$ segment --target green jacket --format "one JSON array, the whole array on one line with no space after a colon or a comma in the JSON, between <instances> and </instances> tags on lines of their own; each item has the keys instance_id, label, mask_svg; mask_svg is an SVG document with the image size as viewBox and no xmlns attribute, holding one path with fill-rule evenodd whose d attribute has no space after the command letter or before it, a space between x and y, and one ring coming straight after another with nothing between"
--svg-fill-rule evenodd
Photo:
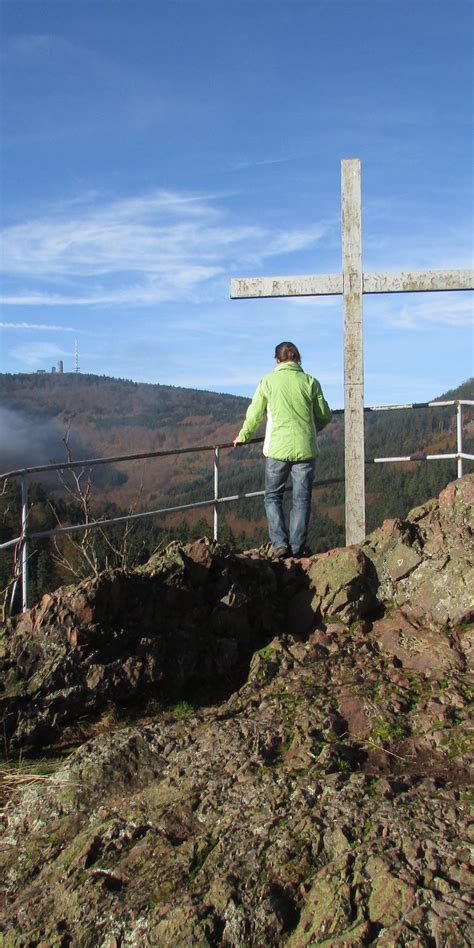
<instances>
[{"instance_id":1,"label":"green jacket","mask_svg":"<svg viewBox=\"0 0 474 948\"><path fill-rule=\"evenodd\" d=\"M332 416L318 380L305 373L300 364L293 362L283 362L278 364L274 370L262 378L247 411L244 423L237 438L244 443L252 439L267 412L267 423L263 449L264 455L280 460L301 461L316 457L318 453L316 433L328 424Z\"/></svg>"}]
</instances>

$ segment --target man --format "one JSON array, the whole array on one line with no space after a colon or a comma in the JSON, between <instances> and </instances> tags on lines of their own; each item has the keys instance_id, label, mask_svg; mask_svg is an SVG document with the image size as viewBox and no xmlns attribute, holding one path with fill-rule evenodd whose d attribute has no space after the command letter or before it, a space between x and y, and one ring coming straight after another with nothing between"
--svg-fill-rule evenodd
<instances>
[{"instance_id":1,"label":"man","mask_svg":"<svg viewBox=\"0 0 474 948\"><path fill-rule=\"evenodd\" d=\"M318 453L316 432L321 430L331 421L331 412L323 394L319 381L303 371L300 353L293 343L287 341L279 344L275 350L276 367L260 381L247 412L243 426L234 441L234 448L251 440L267 412L267 421L263 452L266 457L264 500L273 555L278 558L310 556L306 543L310 514L315 462ZM288 531L283 514L283 494L291 472L293 494Z\"/></svg>"}]
</instances>

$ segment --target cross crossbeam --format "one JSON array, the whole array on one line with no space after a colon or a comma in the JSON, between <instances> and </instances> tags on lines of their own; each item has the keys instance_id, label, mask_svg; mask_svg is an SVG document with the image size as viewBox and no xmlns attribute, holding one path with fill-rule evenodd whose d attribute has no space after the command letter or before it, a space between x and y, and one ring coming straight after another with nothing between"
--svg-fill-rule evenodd
<instances>
[{"instance_id":1,"label":"cross crossbeam","mask_svg":"<svg viewBox=\"0 0 474 948\"><path fill-rule=\"evenodd\" d=\"M231 299L339 295L343 295L343 275L337 274L288 276L235 278L230 280L230 295ZM459 270L393 271L369 272L363 274L363 294L382 294L390 292L414 292L468 290L473 288L473 271L468 269Z\"/></svg>"},{"instance_id":2,"label":"cross crossbeam","mask_svg":"<svg viewBox=\"0 0 474 948\"><path fill-rule=\"evenodd\" d=\"M264 277L248 277L231 279L230 293L231 299L270 298L339 295L343 296L344 314L344 375L346 544L361 543L365 535L364 399L363 358L363 295L370 294L470 290L474 289L474 271L470 269L446 269L442 270L362 272L361 168L359 159L345 159L341 164L342 242L342 272L334 274Z\"/></svg>"}]
</instances>

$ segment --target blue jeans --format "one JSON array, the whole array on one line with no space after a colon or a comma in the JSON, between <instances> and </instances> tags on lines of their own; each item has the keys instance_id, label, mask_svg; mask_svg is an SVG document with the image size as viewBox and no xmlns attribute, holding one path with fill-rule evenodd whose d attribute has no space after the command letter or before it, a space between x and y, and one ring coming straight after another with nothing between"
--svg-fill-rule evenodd
<instances>
[{"instance_id":1,"label":"blue jeans","mask_svg":"<svg viewBox=\"0 0 474 948\"><path fill-rule=\"evenodd\" d=\"M314 476L315 460L311 459L306 461L283 461L267 457L265 468L265 491L264 500L268 524L270 540L274 548L287 546L291 548L293 555L299 555L305 546L310 516L313 480ZM283 509L283 498L286 485L290 472L292 477L292 484L293 492L289 526L289 534L285 523Z\"/></svg>"}]
</instances>

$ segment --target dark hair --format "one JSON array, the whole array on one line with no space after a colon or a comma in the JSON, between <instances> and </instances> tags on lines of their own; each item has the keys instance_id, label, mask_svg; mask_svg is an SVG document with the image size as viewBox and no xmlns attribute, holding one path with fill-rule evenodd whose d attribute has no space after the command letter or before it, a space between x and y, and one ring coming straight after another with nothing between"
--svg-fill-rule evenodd
<instances>
[{"instance_id":1,"label":"dark hair","mask_svg":"<svg viewBox=\"0 0 474 948\"><path fill-rule=\"evenodd\" d=\"M300 363L301 361L301 357L298 348L292 343L288 341L285 341L276 346L275 351L275 358L282 362L288 362L288 361Z\"/></svg>"}]
</instances>

